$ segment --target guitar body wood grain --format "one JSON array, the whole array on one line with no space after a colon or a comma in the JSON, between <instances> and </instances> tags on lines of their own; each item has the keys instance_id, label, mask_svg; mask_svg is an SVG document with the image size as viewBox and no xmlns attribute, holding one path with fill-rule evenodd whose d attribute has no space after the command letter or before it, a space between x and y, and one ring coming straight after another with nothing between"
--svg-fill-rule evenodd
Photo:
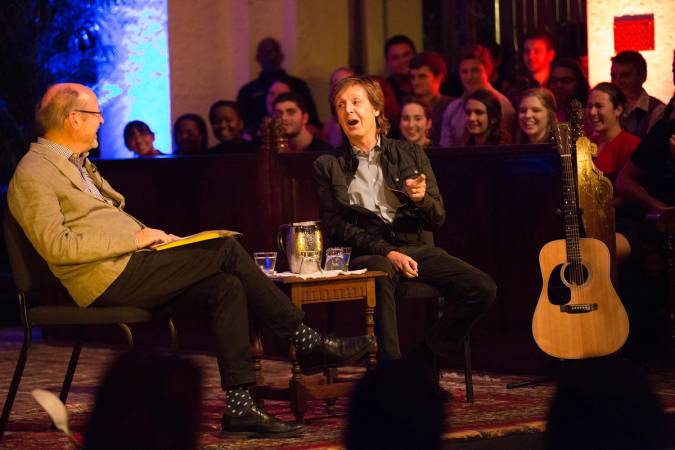
<instances>
[{"instance_id":1,"label":"guitar body wood grain","mask_svg":"<svg viewBox=\"0 0 675 450\"><path fill-rule=\"evenodd\" d=\"M538 346L547 354L562 359L581 359L602 356L617 352L627 340L629 325L627 314L610 280L610 257L606 244L596 239L583 238L579 240L583 264L588 271L587 279L580 285L572 284L570 299L565 305L555 305L548 297L550 283L560 283L561 270L567 262L566 255L566 240L551 241L541 249L539 259L543 282L542 290L534 314L532 324L533 335ZM584 311L588 307L588 312L563 312L560 308L568 308L577 311ZM572 280L565 280L563 284L568 283Z\"/></svg>"}]
</instances>

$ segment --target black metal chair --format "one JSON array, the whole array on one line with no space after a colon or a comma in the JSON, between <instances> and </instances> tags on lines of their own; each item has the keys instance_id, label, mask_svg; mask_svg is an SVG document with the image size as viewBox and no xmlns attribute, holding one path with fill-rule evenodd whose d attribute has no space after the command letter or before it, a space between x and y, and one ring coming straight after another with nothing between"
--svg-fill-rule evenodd
<instances>
[{"instance_id":1,"label":"black metal chair","mask_svg":"<svg viewBox=\"0 0 675 450\"><path fill-rule=\"evenodd\" d=\"M396 298L403 301L410 300L438 299L438 315L442 314L444 301L442 294L434 287L425 283L417 281L406 280L402 278L397 286L396 294ZM464 372L466 391L466 403L474 403L474 395L472 374L470 337L468 333L464 340L463 345L465 365Z\"/></svg>"},{"instance_id":2,"label":"black metal chair","mask_svg":"<svg viewBox=\"0 0 675 450\"><path fill-rule=\"evenodd\" d=\"M17 289L21 321L23 328L23 343L0 419L0 442L2 439L23 373L32 339L32 327L49 325L74 326L79 328L79 335L74 344L60 394L61 402L66 402L81 350L84 330L87 326L117 325L124 331L129 348L133 347L133 334L129 325L153 321L153 311L134 307L97 307L93 306L82 308L76 305L74 301L67 305L30 305L27 294L34 291L57 288L60 284L49 269L46 263L33 248L9 210L5 210L3 221L3 228L14 284ZM178 351L175 326L171 318L167 317L171 339L171 349L174 354Z\"/></svg>"}]
</instances>

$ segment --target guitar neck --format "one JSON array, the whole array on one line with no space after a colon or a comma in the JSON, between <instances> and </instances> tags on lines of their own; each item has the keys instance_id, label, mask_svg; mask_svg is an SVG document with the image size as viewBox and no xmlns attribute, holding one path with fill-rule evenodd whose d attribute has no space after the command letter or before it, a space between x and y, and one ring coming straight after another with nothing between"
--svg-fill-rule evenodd
<instances>
[{"instance_id":1,"label":"guitar neck","mask_svg":"<svg viewBox=\"0 0 675 450\"><path fill-rule=\"evenodd\" d=\"M577 197L576 192L577 188L576 175L573 162L569 124L562 123L557 126L556 135L556 141L561 159L562 164L563 186L563 210L565 225L565 236L567 256L567 262L581 262L580 239L580 232Z\"/></svg>"}]
</instances>

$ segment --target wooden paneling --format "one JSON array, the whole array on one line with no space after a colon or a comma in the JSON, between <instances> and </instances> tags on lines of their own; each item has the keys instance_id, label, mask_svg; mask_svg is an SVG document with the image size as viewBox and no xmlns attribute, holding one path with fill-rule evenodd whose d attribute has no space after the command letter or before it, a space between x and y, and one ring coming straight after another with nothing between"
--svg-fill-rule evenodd
<instances>
[{"instance_id":1,"label":"wooden paneling","mask_svg":"<svg viewBox=\"0 0 675 450\"><path fill-rule=\"evenodd\" d=\"M560 204L560 173L558 156L552 147L543 145L490 148L430 149L429 154L442 193L447 213L447 222L436 235L437 245L485 271L495 279L499 289L497 302L485 318L478 323L472 335L475 366L480 369L516 372L547 368L547 359L535 347L531 334L531 319L541 286L538 259L539 250L545 242L563 237L562 223L555 213ZM316 156L309 154L278 155L261 151L258 155L172 157L157 159L102 161L97 163L102 173L127 199L127 210L150 226L182 235L212 228L232 228L243 232L242 243L250 251L275 249L274 236L279 225L286 222L318 219L318 209L312 177L312 162ZM423 317L427 307L413 301L400 306L399 318L403 352L410 349L423 334L428 325L414 317ZM363 323L358 304L353 310L338 311L338 333L362 333ZM321 327L326 313L308 308L308 322ZM455 360L448 361L450 365L461 366L461 350ZM181 331L182 338L193 343L190 332Z\"/></svg>"}]
</instances>

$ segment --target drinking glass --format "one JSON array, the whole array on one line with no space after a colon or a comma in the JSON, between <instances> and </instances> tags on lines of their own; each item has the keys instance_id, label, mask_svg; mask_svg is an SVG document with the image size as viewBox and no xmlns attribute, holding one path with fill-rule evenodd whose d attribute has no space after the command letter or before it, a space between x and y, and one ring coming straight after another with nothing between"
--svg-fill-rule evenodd
<instances>
[{"instance_id":1,"label":"drinking glass","mask_svg":"<svg viewBox=\"0 0 675 450\"><path fill-rule=\"evenodd\" d=\"M253 254L255 262L258 266L266 275L273 275L276 263L277 253L275 252L256 252Z\"/></svg>"},{"instance_id":2,"label":"drinking glass","mask_svg":"<svg viewBox=\"0 0 675 450\"><path fill-rule=\"evenodd\" d=\"M301 260L299 272L301 274L309 274L321 271L321 252L317 250L310 251L303 251L299 252Z\"/></svg>"},{"instance_id":3,"label":"drinking glass","mask_svg":"<svg viewBox=\"0 0 675 450\"><path fill-rule=\"evenodd\" d=\"M351 247L331 247L326 250L326 257L324 270L328 271L336 270L347 271L348 269L351 251Z\"/></svg>"}]
</instances>

